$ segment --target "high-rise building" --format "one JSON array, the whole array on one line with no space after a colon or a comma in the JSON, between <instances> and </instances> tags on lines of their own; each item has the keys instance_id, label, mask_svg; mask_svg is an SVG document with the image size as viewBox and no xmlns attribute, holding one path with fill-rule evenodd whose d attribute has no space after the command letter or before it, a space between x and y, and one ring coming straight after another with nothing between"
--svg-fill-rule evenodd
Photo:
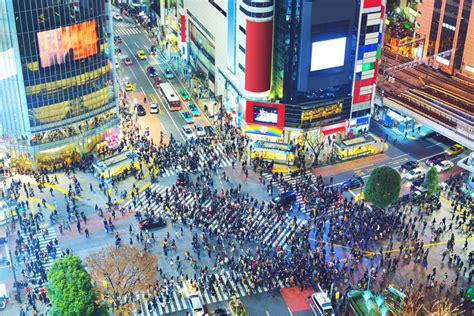
<instances>
[{"instance_id":1,"label":"high-rise building","mask_svg":"<svg viewBox=\"0 0 474 316\"><path fill-rule=\"evenodd\" d=\"M374 97L383 28L385 0L317 0L261 0L257 1L235 0L220 0L206 1L190 0L176 3L176 10L171 10L172 20L167 25L176 25L176 29L167 32L167 36L175 35L183 58L206 78L209 87L217 96L221 95L225 108L235 119L235 123L252 137L288 142L312 133L315 139L332 134L343 136L349 132L356 133L367 129Z\"/></svg>"},{"instance_id":2,"label":"high-rise building","mask_svg":"<svg viewBox=\"0 0 474 316\"><path fill-rule=\"evenodd\" d=\"M474 77L474 43L474 8L472 0L425 0L419 3L417 8L418 12L416 33L421 38L425 38L425 43L423 52L423 56L425 57L455 49L454 53L443 56L436 57L435 59L440 69L453 75L456 70L469 77Z\"/></svg>"},{"instance_id":3,"label":"high-rise building","mask_svg":"<svg viewBox=\"0 0 474 316\"><path fill-rule=\"evenodd\" d=\"M113 57L112 24L110 17L110 0L0 0L0 143L7 148L12 159L16 163L18 168L35 168L50 167L59 163L67 163L92 150L94 146L115 135L119 121L114 84L115 76L111 61Z\"/></svg>"}]
</instances>

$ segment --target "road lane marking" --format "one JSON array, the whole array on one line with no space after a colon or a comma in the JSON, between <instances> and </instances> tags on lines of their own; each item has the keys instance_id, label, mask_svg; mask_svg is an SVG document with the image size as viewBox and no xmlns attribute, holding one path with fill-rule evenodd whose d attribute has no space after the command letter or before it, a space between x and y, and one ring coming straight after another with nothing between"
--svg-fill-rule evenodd
<instances>
[{"instance_id":1,"label":"road lane marking","mask_svg":"<svg viewBox=\"0 0 474 316\"><path fill-rule=\"evenodd\" d=\"M425 148L429 148L437 146L444 143L440 142L437 142L439 143L436 143Z\"/></svg>"},{"instance_id":2,"label":"road lane marking","mask_svg":"<svg viewBox=\"0 0 474 316\"><path fill-rule=\"evenodd\" d=\"M182 138L184 140L186 139L183 134L181 130L176 123L169 110L168 110L166 102L163 102L163 100L152 82L144 69L140 62L135 55L133 53L133 57L137 63L138 66L142 71L146 79L149 83L152 89L156 94L162 103L163 103L162 106L168 114L169 117L171 121L175 127L178 133ZM126 41L122 41L131 53L132 51L129 45L128 45ZM135 43L137 42L133 41L138 49L139 46Z\"/></svg>"}]
</instances>

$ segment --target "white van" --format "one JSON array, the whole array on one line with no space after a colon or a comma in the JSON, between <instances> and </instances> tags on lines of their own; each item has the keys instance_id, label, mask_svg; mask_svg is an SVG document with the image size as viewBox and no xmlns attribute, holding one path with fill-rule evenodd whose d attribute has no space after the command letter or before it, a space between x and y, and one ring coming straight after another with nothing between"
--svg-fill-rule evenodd
<instances>
[{"instance_id":1,"label":"white van","mask_svg":"<svg viewBox=\"0 0 474 316\"><path fill-rule=\"evenodd\" d=\"M316 292L312 294L311 299L310 306L316 316L334 316L335 314L330 300L326 293L322 292Z\"/></svg>"},{"instance_id":2,"label":"white van","mask_svg":"<svg viewBox=\"0 0 474 316\"><path fill-rule=\"evenodd\" d=\"M150 113L154 114L155 113L159 113L158 110L158 105L155 103L150 103Z\"/></svg>"}]
</instances>

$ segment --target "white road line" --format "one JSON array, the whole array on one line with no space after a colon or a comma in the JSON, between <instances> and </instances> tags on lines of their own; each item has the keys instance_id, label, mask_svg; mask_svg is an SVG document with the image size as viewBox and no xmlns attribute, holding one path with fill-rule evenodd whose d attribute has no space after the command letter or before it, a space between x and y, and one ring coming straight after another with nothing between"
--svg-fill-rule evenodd
<instances>
[{"instance_id":1,"label":"white road line","mask_svg":"<svg viewBox=\"0 0 474 316\"><path fill-rule=\"evenodd\" d=\"M437 142L439 143L436 143L425 148L429 148L437 146L444 143L440 142Z\"/></svg>"},{"instance_id":2,"label":"white road line","mask_svg":"<svg viewBox=\"0 0 474 316\"><path fill-rule=\"evenodd\" d=\"M181 129L176 123L170 112L167 107L166 103L165 103L156 89L154 85L151 81L149 77L137 58L126 42L127 41L123 41L123 42L127 47L130 52L132 52L133 57L142 71L145 76L146 80L150 83L151 87L155 93L162 102L162 106L168 114L169 117L171 121L175 127L177 131L184 141L186 139ZM134 40L135 46L139 47L136 43Z\"/></svg>"}]
</instances>

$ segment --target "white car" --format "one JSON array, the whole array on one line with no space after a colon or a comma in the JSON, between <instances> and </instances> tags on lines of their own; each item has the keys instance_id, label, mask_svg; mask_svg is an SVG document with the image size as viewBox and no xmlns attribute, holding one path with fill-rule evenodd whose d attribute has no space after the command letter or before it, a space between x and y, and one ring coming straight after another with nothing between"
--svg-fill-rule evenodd
<instances>
[{"instance_id":1,"label":"white car","mask_svg":"<svg viewBox=\"0 0 474 316\"><path fill-rule=\"evenodd\" d=\"M189 126L188 125L184 125L183 127L182 125L182 130L187 141L188 140L194 139L196 138L193 132Z\"/></svg>"},{"instance_id":2,"label":"white car","mask_svg":"<svg viewBox=\"0 0 474 316\"><path fill-rule=\"evenodd\" d=\"M150 106L150 113L152 114L159 113L158 108L158 107L157 103L151 103Z\"/></svg>"},{"instance_id":3,"label":"white car","mask_svg":"<svg viewBox=\"0 0 474 316\"><path fill-rule=\"evenodd\" d=\"M206 310L198 294L196 293L197 294L192 294L187 297L188 313L193 316L198 316L205 315L206 311Z\"/></svg>"},{"instance_id":4,"label":"white car","mask_svg":"<svg viewBox=\"0 0 474 316\"><path fill-rule=\"evenodd\" d=\"M115 63L115 68L118 69L120 68L120 64L117 60Z\"/></svg>"},{"instance_id":5,"label":"white car","mask_svg":"<svg viewBox=\"0 0 474 316\"><path fill-rule=\"evenodd\" d=\"M117 21L122 21L123 19L123 17L119 14L117 13L113 15L113 19Z\"/></svg>"},{"instance_id":6,"label":"white car","mask_svg":"<svg viewBox=\"0 0 474 316\"><path fill-rule=\"evenodd\" d=\"M411 170L404 175L407 180L412 181L413 181L421 177L423 173L421 169L417 168Z\"/></svg>"},{"instance_id":7,"label":"white car","mask_svg":"<svg viewBox=\"0 0 474 316\"><path fill-rule=\"evenodd\" d=\"M454 163L449 160L444 160L434 166L438 172L439 173L446 171L449 169L454 167Z\"/></svg>"},{"instance_id":8,"label":"white car","mask_svg":"<svg viewBox=\"0 0 474 316\"><path fill-rule=\"evenodd\" d=\"M205 137L206 135L206 133L202 125L198 123L197 122L194 126L196 133L198 137Z\"/></svg>"}]
</instances>

